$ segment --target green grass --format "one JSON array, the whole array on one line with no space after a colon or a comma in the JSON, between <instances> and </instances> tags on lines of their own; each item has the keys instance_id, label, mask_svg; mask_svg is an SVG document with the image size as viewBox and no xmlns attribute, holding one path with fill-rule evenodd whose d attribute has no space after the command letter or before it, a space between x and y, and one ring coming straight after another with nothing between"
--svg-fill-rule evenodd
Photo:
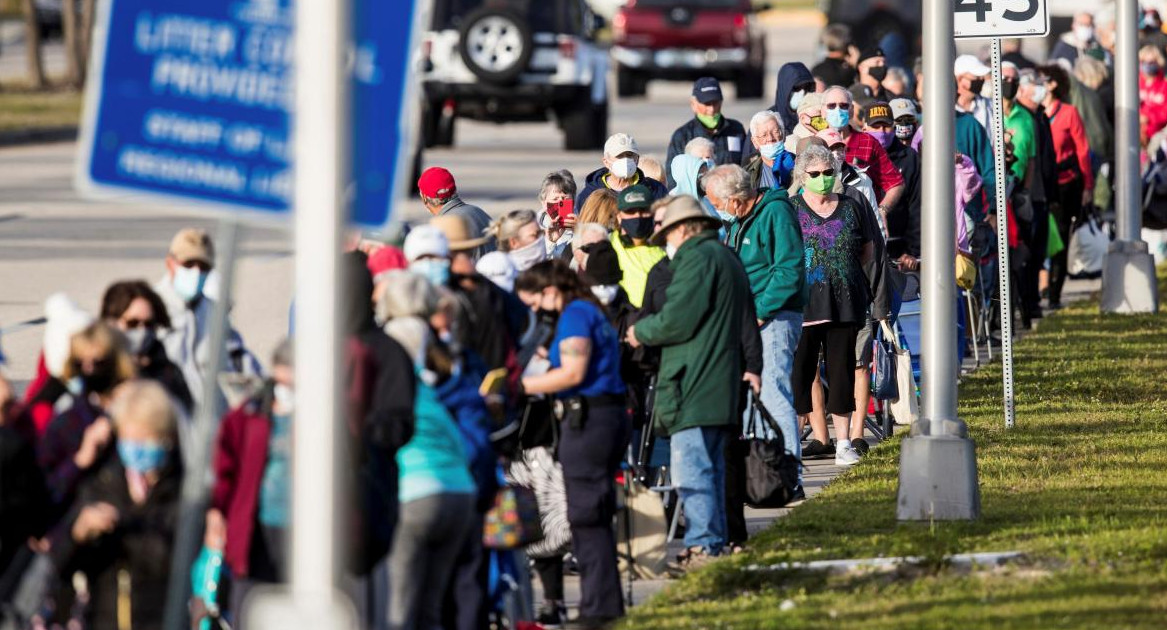
<instances>
[{"instance_id":1,"label":"green grass","mask_svg":"<svg viewBox=\"0 0 1167 630\"><path fill-rule=\"evenodd\" d=\"M816 497L753 539L749 554L724 560L675 583L657 598L631 611L627 628L936 628L1001 630L1008 628L1167 628L1167 316L1100 316L1094 302L1071 307L1049 319L1016 347L1017 427L1006 431L1003 420L1000 365L988 367L965 379L960 388L960 412L976 442L983 515L974 523L900 524L895 519L899 439L881 446ZM742 571L749 564L918 554L928 559L925 566L895 573L840 576ZM1024 551L1026 559L996 570L969 572L946 566L942 559L953 552ZM1167 271L1160 272L1160 295L1167 295ZM795 606L780 612L785 599Z\"/></svg>"},{"instance_id":2,"label":"green grass","mask_svg":"<svg viewBox=\"0 0 1167 630\"><path fill-rule=\"evenodd\" d=\"M78 92L66 90L53 90L42 92L35 92L7 85L0 92L0 133L32 129L44 129L74 126L79 124L82 97Z\"/></svg>"}]
</instances>

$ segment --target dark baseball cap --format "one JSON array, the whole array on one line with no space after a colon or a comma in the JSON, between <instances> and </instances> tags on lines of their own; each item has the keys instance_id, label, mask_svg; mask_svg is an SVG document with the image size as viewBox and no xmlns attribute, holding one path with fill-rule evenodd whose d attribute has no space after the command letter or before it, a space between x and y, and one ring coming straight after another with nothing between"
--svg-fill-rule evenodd
<instances>
[{"instance_id":1,"label":"dark baseball cap","mask_svg":"<svg viewBox=\"0 0 1167 630\"><path fill-rule=\"evenodd\" d=\"M885 57L884 51L878 47L870 47L862 50L858 60L858 64L869 59L880 57Z\"/></svg>"},{"instance_id":2,"label":"dark baseball cap","mask_svg":"<svg viewBox=\"0 0 1167 630\"><path fill-rule=\"evenodd\" d=\"M865 106L862 111L862 118L865 123L870 124L881 122L891 125L894 124L894 120L891 107L888 103L881 101L872 101Z\"/></svg>"},{"instance_id":3,"label":"dark baseball cap","mask_svg":"<svg viewBox=\"0 0 1167 630\"><path fill-rule=\"evenodd\" d=\"M626 212L644 209L650 207L654 200L651 191L645 186L637 184L626 188L619 193L617 205L618 212Z\"/></svg>"},{"instance_id":4,"label":"dark baseball cap","mask_svg":"<svg viewBox=\"0 0 1167 630\"><path fill-rule=\"evenodd\" d=\"M720 85L717 79L710 77L702 77L695 82L693 87L692 96L698 100L701 104L708 104L724 100Z\"/></svg>"}]
</instances>

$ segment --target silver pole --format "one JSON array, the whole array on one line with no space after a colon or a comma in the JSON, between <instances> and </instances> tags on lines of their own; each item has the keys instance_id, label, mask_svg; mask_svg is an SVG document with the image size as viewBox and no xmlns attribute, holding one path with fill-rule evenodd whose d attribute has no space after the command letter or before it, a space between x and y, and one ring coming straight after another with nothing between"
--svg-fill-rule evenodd
<instances>
[{"instance_id":1,"label":"silver pole","mask_svg":"<svg viewBox=\"0 0 1167 630\"><path fill-rule=\"evenodd\" d=\"M1002 93L1002 75L1001 40L996 38L991 41L991 60L994 95L993 100L994 119L993 123L996 194L997 237L1002 351L1005 418L1006 428L1013 428L1015 421L1015 410L1011 296L1010 267L1007 223L1007 179L1004 132L1004 107Z\"/></svg>"},{"instance_id":2,"label":"silver pole","mask_svg":"<svg viewBox=\"0 0 1167 630\"><path fill-rule=\"evenodd\" d=\"M1103 270L1100 310L1105 313L1152 313L1158 311L1158 289L1153 258L1141 236L1141 176L1139 130L1139 101L1137 60L1138 38L1138 0L1116 0L1115 94L1116 104L1116 166L1115 170L1116 240L1110 244Z\"/></svg>"},{"instance_id":3,"label":"silver pole","mask_svg":"<svg viewBox=\"0 0 1167 630\"><path fill-rule=\"evenodd\" d=\"M233 288L239 226L235 218L230 216L220 219L215 241L221 256L216 262L220 278L220 292L213 309L209 332L207 364L202 366L203 378L201 395L202 401L197 407L190 443L184 450L184 474L179 522L172 559L163 627L169 630L185 630L190 627L187 604L191 593L190 571L200 549L208 500L210 467L209 462L211 447L218 430L221 397L218 379L225 360L225 341L227 333L229 305Z\"/></svg>"},{"instance_id":4,"label":"silver pole","mask_svg":"<svg viewBox=\"0 0 1167 630\"><path fill-rule=\"evenodd\" d=\"M922 216L922 270L920 279L922 295L922 417L934 423L932 434L943 435L948 431L943 421L957 418L957 381L956 338L953 324L956 320L955 257L955 221L953 212L943 210L952 208L955 196L954 133L954 117L955 87L953 77L954 50L953 45L953 14L950 3L924 2L924 105L928 110L923 148L923 207L930 209Z\"/></svg>"}]
</instances>

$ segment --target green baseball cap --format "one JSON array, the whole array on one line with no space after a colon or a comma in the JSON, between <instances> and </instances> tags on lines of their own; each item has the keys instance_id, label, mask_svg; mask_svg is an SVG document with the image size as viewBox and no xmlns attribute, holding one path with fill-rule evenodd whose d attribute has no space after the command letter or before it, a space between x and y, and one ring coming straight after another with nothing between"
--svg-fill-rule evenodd
<instances>
[{"instance_id":1,"label":"green baseball cap","mask_svg":"<svg viewBox=\"0 0 1167 630\"><path fill-rule=\"evenodd\" d=\"M618 211L625 212L649 208L652 204L654 200L651 191L645 186L637 184L626 188L619 193L617 207Z\"/></svg>"}]
</instances>

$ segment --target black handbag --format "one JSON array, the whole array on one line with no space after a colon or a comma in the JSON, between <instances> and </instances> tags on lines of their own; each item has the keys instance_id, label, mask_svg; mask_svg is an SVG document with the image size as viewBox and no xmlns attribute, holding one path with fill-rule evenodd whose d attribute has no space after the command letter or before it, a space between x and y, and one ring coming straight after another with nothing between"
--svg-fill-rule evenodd
<instances>
[{"instance_id":1,"label":"black handbag","mask_svg":"<svg viewBox=\"0 0 1167 630\"><path fill-rule=\"evenodd\" d=\"M755 394L750 391L750 410L746 436L749 441L749 452L746 462L746 493L749 505L756 508L780 508L785 506L793 499L798 487L799 460L792 454L786 451L783 433L772 416ZM757 423L759 418L773 431L774 439L761 439L757 437Z\"/></svg>"}]
</instances>

